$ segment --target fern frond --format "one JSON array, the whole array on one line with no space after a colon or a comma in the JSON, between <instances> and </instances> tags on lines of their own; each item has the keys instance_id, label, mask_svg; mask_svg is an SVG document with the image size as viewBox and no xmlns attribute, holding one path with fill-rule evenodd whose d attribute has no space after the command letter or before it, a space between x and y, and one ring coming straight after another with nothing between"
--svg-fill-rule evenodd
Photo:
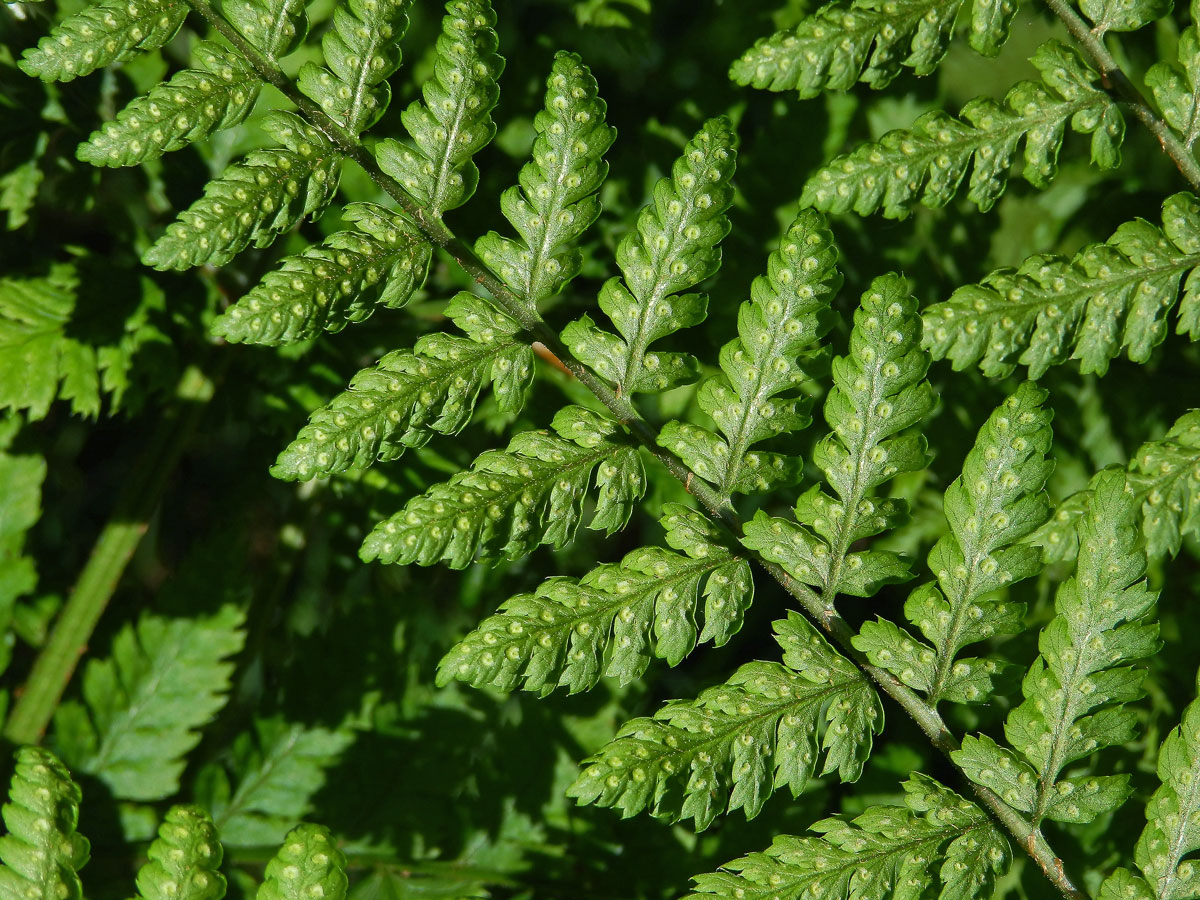
<instances>
[{"instance_id":1,"label":"fern frond","mask_svg":"<svg viewBox=\"0 0 1200 900\"><path fill-rule=\"evenodd\" d=\"M531 159L521 170L519 184L506 190L501 199L502 212L521 237L515 241L491 231L476 242L475 249L481 259L533 307L555 294L580 271L581 255L573 245L599 215L600 205L595 194L607 175L608 165L603 156L615 139L616 130L605 123L606 104L599 98L596 80L577 55L559 51L547 82L545 108L534 117L536 134Z\"/></svg>"},{"instance_id":2,"label":"fern frond","mask_svg":"<svg viewBox=\"0 0 1200 900\"><path fill-rule=\"evenodd\" d=\"M168 810L154 840L147 851L147 862L140 867L137 874L138 896L144 900L221 900L225 893L226 880L219 870L223 855L223 848L209 814L198 806L176 805Z\"/></svg>"},{"instance_id":3,"label":"fern frond","mask_svg":"<svg viewBox=\"0 0 1200 900\"><path fill-rule=\"evenodd\" d=\"M93 165L115 167L136 165L182 148L217 131L239 124L248 116L256 101L262 84L252 67L236 52L212 42L200 42L192 49L196 68L179 71L167 82L156 86L147 94L132 101L112 120L96 131L75 151L78 158Z\"/></svg>"},{"instance_id":4,"label":"fern frond","mask_svg":"<svg viewBox=\"0 0 1200 900\"><path fill-rule=\"evenodd\" d=\"M551 430L519 433L504 451L488 451L477 458L469 471L462 472L408 502L404 509L377 525L364 542L360 555L366 561L428 565L444 560L452 568L466 567L479 554L520 558L542 543L559 548L572 539L582 517L582 506L597 466L595 509L589 527L611 533L623 527L645 489L645 475L637 446L622 440L617 423L580 407L567 407L556 413Z\"/></svg>"},{"instance_id":5,"label":"fern frond","mask_svg":"<svg viewBox=\"0 0 1200 900\"><path fill-rule=\"evenodd\" d=\"M76 831L81 793L63 765L49 750L28 745L15 751L16 767L11 782L9 798L2 811L7 834L0 836L0 900L79 900L82 894L78 871L88 861L90 849L88 841Z\"/></svg>"},{"instance_id":6,"label":"fern frond","mask_svg":"<svg viewBox=\"0 0 1200 900\"><path fill-rule=\"evenodd\" d=\"M102 0L62 20L34 49L26 51L19 65L26 74L48 81L70 81L116 62L127 60L140 53L157 49L167 43L179 29L187 15L188 7L184 0Z\"/></svg>"},{"instance_id":7,"label":"fern frond","mask_svg":"<svg viewBox=\"0 0 1200 900\"><path fill-rule=\"evenodd\" d=\"M308 125L296 114L277 110L265 117L261 127L283 147L251 152L244 161L227 167L220 177L208 183L203 197L193 203L144 254L143 262L161 270L184 269L203 264L224 265L252 243L262 248L307 216L315 217L331 201L338 184L342 155L319 130Z\"/></svg>"},{"instance_id":8,"label":"fern frond","mask_svg":"<svg viewBox=\"0 0 1200 900\"><path fill-rule=\"evenodd\" d=\"M229 658L242 648L244 612L228 604L211 616L169 619L145 612L135 627L129 624L116 635L110 657L90 660L83 674L83 696L87 706L71 700L59 706L54 717L56 745L75 770L101 779L119 799L155 801L174 794L185 766L184 757L200 740L198 732L226 702L233 666Z\"/></svg>"},{"instance_id":9,"label":"fern frond","mask_svg":"<svg viewBox=\"0 0 1200 900\"><path fill-rule=\"evenodd\" d=\"M986 97L970 101L955 118L938 109L919 117L910 129L889 132L879 142L866 144L823 167L805 185L801 203L829 212L854 211L864 216L879 210L887 218L905 218L919 201L930 208L944 206L953 198L973 161L968 196L983 212L989 210L1003 193L1019 144L1024 140L1023 177L1037 188L1046 188L1057 172L1057 157L1068 121L1075 132L1091 135L1091 159L1098 167L1113 168L1119 164L1125 122L1115 102L1093 83L1099 78L1075 51L1053 40L1042 45L1030 59L1042 75L1041 82L1023 81L1014 86L1000 103Z\"/></svg>"},{"instance_id":10,"label":"fern frond","mask_svg":"<svg viewBox=\"0 0 1200 900\"><path fill-rule=\"evenodd\" d=\"M1061 585L1055 599L1056 617L1040 632L1039 656L1023 680L1024 702L1009 714L1004 730L1013 750L1002 747L986 736L968 737L951 757L971 779L992 789L1010 806L1029 815L1035 828L1044 819L1085 824L1120 806L1130 793L1128 774L1110 776L1062 775L1064 768L1099 749L1133 740L1137 718L1122 705L1141 696L1142 672L1124 664L1156 652L1158 627L1143 620L1157 598L1144 582L1145 555L1138 545L1135 499L1120 470L1101 475L1080 528L1080 553L1076 574Z\"/></svg>"},{"instance_id":11,"label":"fern frond","mask_svg":"<svg viewBox=\"0 0 1200 900\"><path fill-rule=\"evenodd\" d=\"M1200 533L1200 410L1193 410L1181 416L1161 439L1144 442L1132 457L1126 471L1127 485L1141 503L1142 532L1146 542L1146 553L1151 559L1177 555L1186 535ZM1067 562L1075 559L1079 545L1078 528L1097 483L1106 473L1097 473L1087 488L1065 498L1058 506L1053 517L1031 538L1032 542L1042 547L1043 559L1047 562Z\"/></svg>"},{"instance_id":12,"label":"fern frond","mask_svg":"<svg viewBox=\"0 0 1200 900\"><path fill-rule=\"evenodd\" d=\"M710 520L695 511L674 503L664 505L663 525L667 544L680 552L645 546L626 555L620 563L600 565L581 579L553 578L543 583L534 594L517 594L461 641L439 663L438 682L443 685L456 678L477 687L492 686L508 692L520 686L545 696L561 685L571 693L593 688L602 674L627 683L642 675L654 655L675 666L693 650L698 640L721 646L740 630L744 612L753 598L753 583L748 560L731 552ZM701 597L704 601L704 629L698 633L696 621Z\"/></svg>"},{"instance_id":13,"label":"fern frond","mask_svg":"<svg viewBox=\"0 0 1200 900\"><path fill-rule=\"evenodd\" d=\"M817 737L824 723L820 747L826 757L821 774L837 772L842 781L856 781L870 752L872 735L882 727L883 711L872 685L858 668L835 652L804 617L791 612L786 620L775 623L776 638L784 649L783 663L753 662L741 667L725 684L703 691L695 701L670 701L654 717L633 719L622 727L615 739L585 762L585 768L567 793L580 803L619 808L626 817L645 810L666 819L694 818L697 831L705 829L724 810L744 809L747 819L755 816L773 790L787 786L797 797L814 772L819 754Z\"/></svg>"},{"instance_id":14,"label":"fern frond","mask_svg":"<svg viewBox=\"0 0 1200 900\"><path fill-rule=\"evenodd\" d=\"M1142 445L1130 462L1128 479L1131 488L1142 498L1143 530L1147 546L1147 553L1152 557L1178 554L1184 535L1200 533L1200 410L1192 410L1180 417L1161 440L1148 442Z\"/></svg>"},{"instance_id":15,"label":"fern frond","mask_svg":"<svg viewBox=\"0 0 1200 900\"><path fill-rule=\"evenodd\" d=\"M276 61L297 49L307 33L308 27L304 0L226 0L221 5L221 13L249 42L272 61Z\"/></svg>"},{"instance_id":16,"label":"fern frond","mask_svg":"<svg viewBox=\"0 0 1200 900\"><path fill-rule=\"evenodd\" d=\"M944 505L949 531L936 542L927 561L937 580L916 588L905 603L905 616L925 635L928 645L883 618L863 625L853 645L867 654L871 662L895 674L908 686L926 694L931 704L944 700L962 703L984 702L993 691L993 680L1004 664L990 657L958 659L959 652L970 644L1022 630L1024 604L996 597L996 592L1040 571L1040 554L1036 547L1020 542L1045 520L1050 509L1043 488L1053 464L1045 458L1051 444L1050 411L1042 407L1048 392L1026 381L994 411L979 433L974 446L964 462L962 473L945 493Z\"/></svg>"},{"instance_id":17,"label":"fern frond","mask_svg":"<svg viewBox=\"0 0 1200 900\"><path fill-rule=\"evenodd\" d=\"M1165 119L1190 152L1200 135L1200 35L1195 24L1181 33L1176 50L1176 59L1160 61L1149 68L1144 79Z\"/></svg>"},{"instance_id":18,"label":"fern frond","mask_svg":"<svg viewBox=\"0 0 1200 900\"><path fill-rule=\"evenodd\" d=\"M884 900L888 898L936 897L940 900L982 900L991 896L996 878L1007 870L1012 857L1007 841L982 810L925 775L915 774L904 784L906 807L873 806L854 819L828 818L813 824L811 837L780 835L766 852L751 854L722 867L722 871L697 877L695 891L687 900L802 900Z\"/></svg>"},{"instance_id":19,"label":"fern frond","mask_svg":"<svg viewBox=\"0 0 1200 900\"><path fill-rule=\"evenodd\" d=\"M1200 849L1200 745L1200 700L1195 700L1185 709L1179 726L1169 733L1158 753L1157 771L1161 784L1150 799L1146 809L1147 823L1135 847L1134 860L1142 875L1137 875L1124 868L1116 869L1101 886L1098 900L1184 900L1200 894L1200 870L1195 859L1183 860L1186 855Z\"/></svg>"},{"instance_id":20,"label":"fern frond","mask_svg":"<svg viewBox=\"0 0 1200 900\"><path fill-rule=\"evenodd\" d=\"M800 98L813 98L825 90L848 90L859 80L878 90L887 86L907 66L920 76L932 74L947 51L963 0L902 0L883 4L870 0L827 3L792 28L781 30L756 42L731 68L730 77L738 84L776 91L798 90ZM1018 4L1014 0L973 0L970 9L970 45L981 54L994 57L1008 38L1009 26Z\"/></svg>"},{"instance_id":21,"label":"fern frond","mask_svg":"<svg viewBox=\"0 0 1200 900\"><path fill-rule=\"evenodd\" d=\"M212 332L230 341L271 345L292 343L311 338L325 331L338 332L349 322L365 321L379 306L393 308L404 307L425 281L432 254L430 245L406 218L374 203L351 203L342 210L342 217L356 229L337 232L301 253L284 258L278 267L222 314L212 325Z\"/></svg>"},{"instance_id":22,"label":"fern frond","mask_svg":"<svg viewBox=\"0 0 1200 900\"><path fill-rule=\"evenodd\" d=\"M1179 193L1164 202L1162 229L1140 219L1122 224L1106 243L1087 245L1070 260L1051 256L1032 256L1017 269L998 269L978 284L961 287L947 300L924 310L926 344L936 359L949 358L957 371L976 363L991 378L1010 374L1018 364L1028 366L1030 378L1039 378L1050 366L1078 358L1082 372L1104 374L1111 360L1123 352L1134 362L1144 362L1167 335L1168 315L1183 290L1183 298L1178 315L1177 331L1200 340L1200 296L1195 271L1200 264L1200 204L1192 194Z\"/></svg>"},{"instance_id":23,"label":"fern frond","mask_svg":"<svg viewBox=\"0 0 1200 900\"><path fill-rule=\"evenodd\" d=\"M813 210L802 210L785 233L776 252L769 257L767 275L754 279L750 301L742 303L738 318L738 335L723 348L720 355L722 374L707 378L698 391L699 407L717 423L720 435L699 426L673 421L663 427L657 442L679 456L690 469L713 486L723 499L735 494L770 490L777 485L794 483L800 477L802 462L797 456L748 450L755 443L809 425L807 398L795 396L798 387L810 377L801 354L832 327L831 299L842 283L832 236L822 216Z\"/></svg>"},{"instance_id":24,"label":"fern frond","mask_svg":"<svg viewBox=\"0 0 1200 900\"><path fill-rule=\"evenodd\" d=\"M288 833L276 855L267 863L264 881L257 891L256 900L344 900L347 890L346 859L327 829L319 825L301 824Z\"/></svg>"},{"instance_id":25,"label":"fern frond","mask_svg":"<svg viewBox=\"0 0 1200 900\"><path fill-rule=\"evenodd\" d=\"M534 356L527 340L520 339L521 326L482 297L463 292L452 299L444 314L467 333L467 337L440 332L419 338L413 350L394 351L354 377L349 389L312 414L310 421L277 460L271 474L283 479L305 480L355 467L364 469L376 461L397 458L406 448L422 446L433 433L452 435L461 430L470 419L480 391L490 383L500 410L516 412L522 407L534 372Z\"/></svg>"},{"instance_id":26,"label":"fern frond","mask_svg":"<svg viewBox=\"0 0 1200 900\"><path fill-rule=\"evenodd\" d=\"M851 552L852 545L899 525L908 515L903 501L869 496L881 485L901 473L919 470L927 464L926 442L920 434L899 434L922 419L932 408L935 396L924 377L929 365L928 355L919 350L921 325L916 303L902 277L890 275L875 279L855 314L849 355L833 361L833 387L825 402L825 417L832 430L817 446L813 457L836 497L813 485L796 503L796 523L759 512L744 528L743 544L783 567L794 579L816 588L830 607L837 595L872 596L882 585L910 578L908 564L894 552L866 548Z\"/></svg>"},{"instance_id":27,"label":"fern frond","mask_svg":"<svg viewBox=\"0 0 1200 900\"><path fill-rule=\"evenodd\" d=\"M1123 32L1136 30L1170 13L1173 5L1173 0L1079 0L1079 9L1093 24L1092 32L1101 37L1109 31Z\"/></svg>"},{"instance_id":28,"label":"fern frond","mask_svg":"<svg viewBox=\"0 0 1200 900\"><path fill-rule=\"evenodd\" d=\"M733 129L725 118L713 118L702 126L673 165L672 175L655 184L652 203L640 212L636 229L626 235L617 248L617 260L625 279L610 278L600 290L599 305L619 331L620 337L597 327L588 315L569 324L562 332L563 341L581 361L614 385L621 396L641 392L660 392L695 379L699 367L695 358L686 353L647 352L651 343L704 320L707 312L707 297L700 294L678 294L714 274L722 261L719 244L731 227L724 213L733 199L731 181L736 161Z\"/></svg>"},{"instance_id":29,"label":"fern frond","mask_svg":"<svg viewBox=\"0 0 1200 900\"><path fill-rule=\"evenodd\" d=\"M200 771L195 792L197 799L210 809L224 841L231 846L268 846L280 843L288 831L311 811L312 799L326 782L326 773L355 739L353 732L345 728L331 729L304 726L275 717L256 721L253 732L243 732L234 740L230 760L233 776L219 763L211 763Z\"/></svg>"},{"instance_id":30,"label":"fern frond","mask_svg":"<svg viewBox=\"0 0 1200 900\"><path fill-rule=\"evenodd\" d=\"M496 130L490 114L498 99L497 81L505 62L496 52L495 15L488 0L451 0L446 6L442 35L438 37L435 75L422 86L423 101L415 100L400 116L412 142L404 143L390 139L379 142L374 151L381 169L403 186L421 206L438 215L462 205L473 193L478 182L478 169L470 158L490 142Z\"/></svg>"},{"instance_id":31,"label":"fern frond","mask_svg":"<svg viewBox=\"0 0 1200 900\"><path fill-rule=\"evenodd\" d=\"M48 468L46 459L42 456L14 450L11 446L24 422L16 415L0 415L0 497L4 498L3 513L0 517L0 675L4 674L12 659L13 643L2 636L10 634L15 608L15 601L33 591L39 581L36 564L32 554L26 554L26 535L42 516L42 488Z\"/></svg>"},{"instance_id":32,"label":"fern frond","mask_svg":"<svg viewBox=\"0 0 1200 900\"><path fill-rule=\"evenodd\" d=\"M399 67L401 60L400 43L408 27L407 10L412 0L348 0L334 7L332 26L323 36L321 46L325 66L311 62L304 64L298 75L297 85L302 92L318 103L324 112L354 135L371 126L386 110L391 96L387 78Z\"/></svg>"}]
</instances>

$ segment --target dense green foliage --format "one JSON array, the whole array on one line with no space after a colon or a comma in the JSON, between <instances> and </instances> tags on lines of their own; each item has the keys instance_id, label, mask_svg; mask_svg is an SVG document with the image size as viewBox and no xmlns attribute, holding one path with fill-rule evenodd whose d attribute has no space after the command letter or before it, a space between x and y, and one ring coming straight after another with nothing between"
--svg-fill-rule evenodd
<instances>
[{"instance_id":1,"label":"dense green foliage","mask_svg":"<svg viewBox=\"0 0 1200 900\"><path fill-rule=\"evenodd\" d=\"M1200 900L1200 662L1189 625L1200 588L1200 0L970 0L448 0L14 0L0 9L0 778L0 900L397 900L411 896L670 900Z\"/></svg>"}]
</instances>

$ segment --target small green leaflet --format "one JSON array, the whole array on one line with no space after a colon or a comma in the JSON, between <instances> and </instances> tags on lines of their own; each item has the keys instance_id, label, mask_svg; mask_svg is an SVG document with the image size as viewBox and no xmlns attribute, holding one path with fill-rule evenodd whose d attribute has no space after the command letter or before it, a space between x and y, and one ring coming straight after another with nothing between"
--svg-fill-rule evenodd
<instances>
[{"instance_id":1,"label":"small green leaflet","mask_svg":"<svg viewBox=\"0 0 1200 900\"><path fill-rule=\"evenodd\" d=\"M166 813L156 838L147 851L147 862L140 867L137 874L138 896L144 900L220 900L225 895L226 880L219 870L223 855L222 844L209 814L199 806L172 806Z\"/></svg>"},{"instance_id":2,"label":"small green leaflet","mask_svg":"<svg viewBox=\"0 0 1200 900\"><path fill-rule=\"evenodd\" d=\"M257 900L345 900L348 885L345 857L327 828L311 824L301 824L292 829L285 837L277 854L267 863L264 880L256 895Z\"/></svg>"}]
</instances>

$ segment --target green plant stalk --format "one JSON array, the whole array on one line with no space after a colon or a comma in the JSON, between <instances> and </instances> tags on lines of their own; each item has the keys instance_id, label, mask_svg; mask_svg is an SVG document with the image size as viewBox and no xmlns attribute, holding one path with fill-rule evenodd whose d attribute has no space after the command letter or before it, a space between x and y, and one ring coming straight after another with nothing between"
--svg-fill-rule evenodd
<instances>
[{"instance_id":1,"label":"green plant stalk","mask_svg":"<svg viewBox=\"0 0 1200 900\"><path fill-rule=\"evenodd\" d=\"M195 365L185 371L176 388L177 407L174 414L165 415L122 492L48 638L37 657L4 728L4 736L17 745L38 744L100 618L158 506L169 477L194 430L213 391L213 382Z\"/></svg>"},{"instance_id":2,"label":"green plant stalk","mask_svg":"<svg viewBox=\"0 0 1200 900\"><path fill-rule=\"evenodd\" d=\"M656 435L626 397L618 394L575 359L534 308L503 283L441 221L415 202L401 186L382 171L373 157L359 141L296 89L293 83L214 10L206 0L187 0L188 4L237 49L263 79L278 89L346 155L355 162L409 215L429 240L448 254L504 307L534 339L545 345L571 373L595 395L646 450L677 478L711 515L736 536L742 535L742 523L730 504L671 453L657 446ZM755 560L798 601L815 623L915 721L937 749L947 756L960 746L935 709L886 670L874 666L850 642L855 633L846 621L807 586L798 584L778 564ZM1062 862L1037 829L990 790L963 777L990 812L1008 830L1066 900L1088 900L1064 872Z\"/></svg>"},{"instance_id":3,"label":"green plant stalk","mask_svg":"<svg viewBox=\"0 0 1200 900\"><path fill-rule=\"evenodd\" d=\"M1151 105L1125 73L1104 43L1103 37L1088 26L1067 0L1045 0L1046 4L1059 18L1083 48L1100 73L1103 85L1113 91L1128 104L1138 119L1157 139L1164 153L1171 159L1194 190L1200 190L1200 166L1195 157L1164 120L1157 115Z\"/></svg>"}]
</instances>

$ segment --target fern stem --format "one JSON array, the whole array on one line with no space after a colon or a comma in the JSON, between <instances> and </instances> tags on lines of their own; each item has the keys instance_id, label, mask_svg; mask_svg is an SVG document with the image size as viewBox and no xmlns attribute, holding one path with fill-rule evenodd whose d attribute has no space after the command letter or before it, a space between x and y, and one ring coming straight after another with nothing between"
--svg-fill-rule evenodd
<instances>
[{"instance_id":1,"label":"fern stem","mask_svg":"<svg viewBox=\"0 0 1200 900\"><path fill-rule=\"evenodd\" d=\"M111 598L162 497L169 476L200 419L201 414L213 391L213 381L194 365L186 370L176 388L177 407L174 414L165 415L123 490L47 640L36 659L3 731L5 737L17 745L38 744L101 616Z\"/></svg>"},{"instance_id":2,"label":"fern stem","mask_svg":"<svg viewBox=\"0 0 1200 900\"><path fill-rule=\"evenodd\" d=\"M1066 0L1045 0L1047 6L1060 18L1071 34L1080 44L1100 73L1102 84L1126 101L1139 120L1157 139L1162 149L1171 159L1194 190L1200 190L1200 166L1190 150L1175 134L1169 125L1155 113L1154 109L1121 68L1104 43L1101 35L1096 34Z\"/></svg>"},{"instance_id":3,"label":"fern stem","mask_svg":"<svg viewBox=\"0 0 1200 900\"><path fill-rule=\"evenodd\" d=\"M742 522L727 499L700 479L673 454L657 446L657 436L626 395L619 395L573 356L532 305L525 302L487 268L438 218L425 210L395 180L386 175L360 142L296 89L291 80L252 46L213 9L207 0L186 0L211 26L237 48L263 79L277 88L350 159L357 163L412 219L429 240L444 251L503 307L535 340L543 344L573 376L588 388L651 455L692 494L708 513L736 536L743 534ZM960 746L936 710L887 671L874 666L851 642L855 632L846 621L805 585L795 582L780 565L758 558L764 569L801 603L802 608L831 639L916 721L936 749L948 756ZM970 783L982 802L1013 836L1066 900L1088 900L1063 871L1062 863L1039 831L990 789ZM1200 168L1195 183L1200 190Z\"/></svg>"}]
</instances>

